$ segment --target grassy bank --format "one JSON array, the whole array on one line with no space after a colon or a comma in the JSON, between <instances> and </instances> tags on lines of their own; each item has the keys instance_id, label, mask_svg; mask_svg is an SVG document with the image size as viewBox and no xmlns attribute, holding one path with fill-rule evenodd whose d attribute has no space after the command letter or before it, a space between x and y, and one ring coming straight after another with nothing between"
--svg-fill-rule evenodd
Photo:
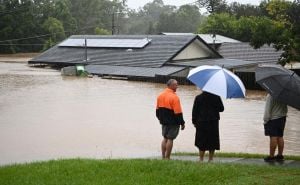
<instances>
[{"instance_id":1,"label":"grassy bank","mask_svg":"<svg viewBox=\"0 0 300 185\"><path fill-rule=\"evenodd\" d=\"M201 163L178 161L148 160L100 160L78 159L62 160L17 165L13 165L0 167L0 185L52 185L56 184L61 185L65 184L76 185L93 185L100 184L111 185L115 184L129 185L138 184L136 185L147 184L151 185L176 184L295 184L299 184L300 180L300 173L299 169L279 167L250 165Z\"/></svg>"},{"instance_id":2,"label":"grassy bank","mask_svg":"<svg viewBox=\"0 0 300 185\"><path fill-rule=\"evenodd\" d=\"M214 155L217 157L221 157L236 158L262 158L266 157L266 154L258 154L242 153L224 153L218 152ZM181 152L177 152L173 155L183 156L183 155L193 156L197 156L200 154L196 153L189 153ZM286 155L285 154L285 159L287 160L291 160L300 161L300 156ZM207 155L207 152L206 153Z\"/></svg>"}]
</instances>

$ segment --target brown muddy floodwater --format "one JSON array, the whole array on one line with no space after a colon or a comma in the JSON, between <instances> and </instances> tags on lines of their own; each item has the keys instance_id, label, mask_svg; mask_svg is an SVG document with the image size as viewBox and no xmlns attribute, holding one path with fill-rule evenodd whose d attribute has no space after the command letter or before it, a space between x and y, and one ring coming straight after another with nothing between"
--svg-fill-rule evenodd
<instances>
[{"instance_id":1,"label":"brown muddy floodwater","mask_svg":"<svg viewBox=\"0 0 300 185\"><path fill-rule=\"evenodd\" d=\"M160 156L161 128L155 116L155 108L156 96L165 88L164 84L147 83L102 79L97 77L91 78L62 77L59 71L49 69L28 67L25 63L8 63L0 62L0 165L14 163L62 158L132 158ZM268 138L264 136L262 120L263 114L265 93L257 91L248 91L247 99L223 99L225 110L221 115L220 126L221 152L228 152L268 153ZM174 152L198 152L194 145L194 136L195 130L191 123L191 111L194 98L199 92L194 86L179 86L178 95L180 96L186 122L186 128L177 138L174 145ZM289 107L289 111L285 133L285 154L300 155L300 120L299 111Z\"/></svg>"}]
</instances>

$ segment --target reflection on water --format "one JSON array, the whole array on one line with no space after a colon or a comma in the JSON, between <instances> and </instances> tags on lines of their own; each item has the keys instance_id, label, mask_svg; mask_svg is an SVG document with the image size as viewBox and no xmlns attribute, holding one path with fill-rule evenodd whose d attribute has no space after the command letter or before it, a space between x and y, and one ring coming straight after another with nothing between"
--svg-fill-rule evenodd
<instances>
[{"instance_id":1,"label":"reflection on water","mask_svg":"<svg viewBox=\"0 0 300 185\"><path fill-rule=\"evenodd\" d=\"M123 157L144 157L160 155L161 128L155 117L155 104L156 96L166 87L162 84L109 80L98 78L86 78L62 77L58 71L48 69L30 68L21 63L0 63L0 164L57 158L76 157L108 158ZM232 99L224 100L225 112L221 114L220 128L221 146L221 151L226 152L268 153L268 138L263 135L262 118L263 114L265 93L257 91L248 91L247 99ZM196 152L194 145L194 129L191 123L191 111L194 98L199 92L194 86L179 86L178 95L180 96L186 122L186 130L180 133L175 142L174 151L187 152ZM286 144L285 150L286 154L300 155L300 143L296 141L300 136L300 121L299 112L289 107L288 117L285 134Z\"/></svg>"}]
</instances>

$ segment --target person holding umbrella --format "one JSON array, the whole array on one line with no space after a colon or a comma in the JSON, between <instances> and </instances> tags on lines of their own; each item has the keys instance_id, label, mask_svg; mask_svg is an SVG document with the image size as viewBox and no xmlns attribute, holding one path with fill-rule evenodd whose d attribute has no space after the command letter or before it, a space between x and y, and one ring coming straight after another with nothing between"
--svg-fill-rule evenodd
<instances>
[{"instance_id":1,"label":"person holding umbrella","mask_svg":"<svg viewBox=\"0 0 300 185\"><path fill-rule=\"evenodd\" d=\"M284 141L283 137L286 120L287 113L288 109L287 110L287 105L276 100L269 94L268 93L266 100L265 110L264 115L264 127L265 135L270 137L269 154L270 155L266 157L265 156L264 161L268 162L272 162L276 161L280 162L284 161L283 151L284 147ZM275 157L275 153L277 146L278 148L278 153Z\"/></svg>"},{"instance_id":2,"label":"person holding umbrella","mask_svg":"<svg viewBox=\"0 0 300 185\"><path fill-rule=\"evenodd\" d=\"M190 71L187 78L199 88L204 92L197 96L196 96L193 107L192 114L192 123L196 126L195 144L199 151L200 161L203 161L204 155L206 150L210 151L209 152L209 161L213 160L215 150L220 150L219 131L219 123L220 115L219 113L224 111L224 107L222 101L220 97L227 98L245 98L245 88L243 82L235 74L228 70L222 67L218 66L214 66L202 65L204 66L199 66L191 70Z\"/></svg>"},{"instance_id":3,"label":"person holding umbrella","mask_svg":"<svg viewBox=\"0 0 300 185\"><path fill-rule=\"evenodd\" d=\"M220 150L219 127L219 122L220 116L219 112L224 112L224 107L221 98L218 96L204 91L195 98L192 111L192 122L196 129L195 142L195 146L199 148L199 153L200 161L204 160L205 151L209 150L209 162L213 160L215 150Z\"/></svg>"},{"instance_id":4,"label":"person holding umbrella","mask_svg":"<svg viewBox=\"0 0 300 185\"><path fill-rule=\"evenodd\" d=\"M267 97L265 109L264 120L265 135L270 136L270 149L269 156L263 159L267 162L279 161L279 162L284 160L283 154L284 144L283 134L286 121L287 109L287 105L300 110L300 77L293 71L287 69L280 65L276 65L264 64L265 65L260 65L256 68L255 73L256 82L270 94ZM277 146L278 148L278 155L274 156Z\"/></svg>"}]
</instances>

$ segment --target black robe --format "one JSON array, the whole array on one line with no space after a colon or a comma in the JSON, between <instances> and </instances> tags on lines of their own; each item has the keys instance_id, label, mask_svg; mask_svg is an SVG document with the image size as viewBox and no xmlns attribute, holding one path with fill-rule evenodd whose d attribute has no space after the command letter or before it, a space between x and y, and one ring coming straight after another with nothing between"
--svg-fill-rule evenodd
<instances>
[{"instance_id":1,"label":"black robe","mask_svg":"<svg viewBox=\"0 0 300 185\"><path fill-rule=\"evenodd\" d=\"M196 129L195 144L199 149L203 151L208 150L220 150L219 131L219 122L220 116L219 112L224 112L224 107L221 99L219 96L206 92L204 92L197 96L196 96L193 107L192 116L192 123L195 125Z\"/></svg>"}]
</instances>

